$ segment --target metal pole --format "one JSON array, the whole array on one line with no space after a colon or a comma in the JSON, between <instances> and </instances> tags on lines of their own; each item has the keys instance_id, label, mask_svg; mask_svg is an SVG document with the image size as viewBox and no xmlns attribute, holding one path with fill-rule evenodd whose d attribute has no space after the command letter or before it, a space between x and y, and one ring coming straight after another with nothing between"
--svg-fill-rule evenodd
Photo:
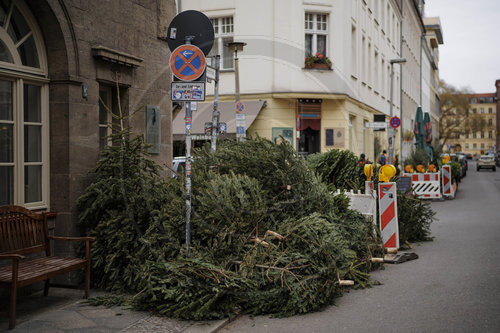
<instances>
[{"instance_id":1,"label":"metal pole","mask_svg":"<svg viewBox=\"0 0 500 333\"><path fill-rule=\"evenodd\" d=\"M236 102L240 101L240 95L239 78L239 70L237 50L235 50L235 100Z\"/></svg>"},{"instance_id":2,"label":"metal pole","mask_svg":"<svg viewBox=\"0 0 500 333\"><path fill-rule=\"evenodd\" d=\"M211 141L211 151L214 152L216 151L216 143L218 130L219 118L218 104L219 86L219 82L220 60L220 55L216 55L215 74L214 100L213 110L212 131L211 136L212 134Z\"/></svg>"},{"instance_id":3,"label":"metal pole","mask_svg":"<svg viewBox=\"0 0 500 333\"><path fill-rule=\"evenodd\" d=\"M243 140L246 138L245 125L245 115L242 111L239 115L236 111L236 115L237 121L236 123L237 127L237 131L236 136L237 140ZM239 74L239 63L238 58L237 51L235 48L235 104L237 104L240 100L240 95ZM239 125L243 125L243 129L242 133L239 133Z\"/></svg>"},{"instance_id":4,"label":"metal pole","mask_svg":"<svg viewBox=\"0 0 500 333\"><path fill-rule=\"evenodd\" d=\"M191 226L190 222L191 210L191 121L192 117L191 104L190 102L186 102L185 124L186 132L186 157L185 165L186 189L186 252L188 256L190 249L191 233Z\"/></svg>"},{"instance_id":5,"label":"metal pole","mask_svg":"<svg viewBox=\"0 0 500 333\"><path fill-rule=\"evenodd\" d=\"M188 100L185 105L186 106L185 117L186 144L185 167L185 174L186 182L185 180L186 200L186 254L188 257L190 252L191 232L191 225L190 221L191 213L191 125L192 115L191 104ZM194 36L186 36L185 44L191 44L191 42L194 38Z\"/></svg>"},{"instance_id":6,"label":"metal pole","mask_svg":"<svg viewBox=\"0 0 500 333\"><path fill-rule=\"evenodd\" d=\"M389 144L389 154L387 164L393 164L394 148L395 130L391 127L389 127L389 140L388 138ZM393 115L393 77L394 75L393 64L391 61L390 66L391 70L390 75L390 116L392 119Z\"/></svg>"}]
</instances>

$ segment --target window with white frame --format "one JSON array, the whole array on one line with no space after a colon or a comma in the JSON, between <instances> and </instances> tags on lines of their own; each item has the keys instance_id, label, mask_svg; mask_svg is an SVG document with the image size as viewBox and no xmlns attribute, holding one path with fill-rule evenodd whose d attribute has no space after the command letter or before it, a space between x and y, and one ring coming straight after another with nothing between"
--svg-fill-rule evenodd
<instances>
[{"instance_id":1,"label":"window with white frame","mask_svg":"<svg viewBox=\"0 0 500 333\"><path fill-rule=\"evenodd\" d=\"M11 1L0 1L0 68L2 72L0 76L0 205L9 204L23 205L29 208L42 208L47 207L48 203L49 184L48 95L47 63L44 57L45 51L41 35L36 25L36 21L22 0L13 0Z\"/></svg>"},{"instance_id":2,"label":"window with white frame","mask_svg":"<svg viewBox=\"0 0 500 333\"><path fill-rule=\"evenodd\" d=\"M328 37L328 14L309 13L305 13L305 57L319 53L325 56L328 56L327 51L328 47L327 43Z\"/></svg>"},{"instance_id":3,"label":"window with white frame","mask_svg":"<svg viewBox=\"0 0 500 333\"><path fill-rule=\"evenodd\" d=\"M210 19L214 28L214 33L215 35L213 47L208 56L210 57L214 57L219 54L221 58L221 69L234 69L234 60L233 55L229 48L227 44L234 41L234 22L232 16L224 16L226 17L212 18Z\"/></svg>"}]
</instances>

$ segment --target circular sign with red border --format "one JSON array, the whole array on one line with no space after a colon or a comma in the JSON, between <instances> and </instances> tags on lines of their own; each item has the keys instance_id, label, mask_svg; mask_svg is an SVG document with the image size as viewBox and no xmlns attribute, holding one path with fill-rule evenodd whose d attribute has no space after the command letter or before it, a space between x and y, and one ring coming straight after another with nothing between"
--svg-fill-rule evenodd
<instances>
[{"instance_id":1,"label":"circular sign with red border","mask_svg":"<svg viewBox=\"0 0 500 333\"><path fill-rule=\"evenodd\" d=\"M170 59L170 68L173 74L179 79L183 81L192 81L197 79L205 73L206 61L204 53L197 46L189 44L185 44L176 48L172 53Z\"/></svg>"},{"instance_id":2,"label":"circular sign with red border","mask_svg":"<svg viewBox=\"0 0 500 333\"><path fill-rule=\"evenodd\" d=\"M390 126L395 129L399 127L401 123L401 122L400 118L396 116L395 116L390 119Z\"/></svg>"},{"instance_id":3,"label":"circular sign with red border","mask_svg":"<svg viewBox=\"0 0 500 333\"><path fill-rule=\"evenodd\" d=\"M238 101L235 105L235 110L237 113L241 113L246 111L246 107L244 103L240 101Z\"/></svg>"}]
</instances>

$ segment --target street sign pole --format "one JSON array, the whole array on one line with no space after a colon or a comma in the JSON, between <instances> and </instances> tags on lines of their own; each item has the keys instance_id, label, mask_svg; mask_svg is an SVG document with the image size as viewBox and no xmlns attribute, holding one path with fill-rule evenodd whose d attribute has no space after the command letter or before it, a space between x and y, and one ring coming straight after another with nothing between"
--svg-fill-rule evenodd
<instances>
[{"instance_id":1,"label":"street sign pole","mask_svg":"<svg viewBox=\"0 0 500 333\"><path fill-rule=\"evenodd\" d=\"M185 175L186 181L185 183L186 197L186 249L187 255L189 255L190 248L191 234L191 227L190 223L191 211L191 125L192 115L191 106L191 102L187 101L186 104L185 120L186 136L186 146Z\"/></svg>"},{"instance_id":2,"label":"street sign pole","mask_svg":"<svg viewBox=\"0 0 500 333\"><path fill-rule=\"evenodd\" d=\"M394 148L395 130L391 127L390 126L388 133L389 152L387 164L393 164ZM393 64L391 61L390 68L390 116L392 119L393 115L393 81L394 73Z\"/></svg>"},{"instance_id":3,"label":"street sign pole","mask_svg":"<svg viewBox=\"0 0 500 333\"><path fill-rule=\"evenodd\" d=\"M200 91L201 87L205 87L203 74L205 73L206 65L206 56L212 48L214 40L214 28L209 18L204 14L198 11L190 10L186 10L176 15L169 25L167 43L171 52L170 67L173 75L182 81L187 82L198 80L203 82L202 86L193 84L190 89L185 87L179 90L175 95L172 91L172 99L177 98L178 93L181 94L181 100L186 100L185 106L186 160L185 164L186 216L186 255L190 256L191 226L191 139L192 113L190 100L197 101L202 100L201 94L205 92ZM185 99L183 95L188 95Z\"/></svg>"},{"instance_id":4,"label":"street sign pole","mask_svg":"<svg viewBox=\"0 0 500 333\"><path fill-rule=\"evenodd\" d=\"M186 104L185 119L186 141L185 169L185 175L186 207L186 255L189 256L190 252L191 230L191 225L190 221L191 215L191 125L192 117L191 102L187 100ZM185 41L186 44L191 44L191 42L194 38L194 36L186 36Z\"/></svg>"},{"instance_id":5,"label":"street sign pole","mask_svg":"<svg viewBox=\"0 0 500 333\"><path fill-rule=\"evenodd\" d=\"M214 152L216 151L216 144L219 122L218 100L219 90L219 83L220 61L220 55L216 55L215 74L214 100L213 111L212 129L211 146L211 151Z\"/></svg>"}]
</instances>

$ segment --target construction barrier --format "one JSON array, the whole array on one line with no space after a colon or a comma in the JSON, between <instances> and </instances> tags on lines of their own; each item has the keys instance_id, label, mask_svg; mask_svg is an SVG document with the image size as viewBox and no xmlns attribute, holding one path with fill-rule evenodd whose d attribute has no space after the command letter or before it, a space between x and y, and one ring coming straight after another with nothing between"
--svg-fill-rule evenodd
<instances>
[{"instance_id":1,"label":"construction barrier","mask_svg":"<svg viewBox=\"0 0 500 333\"><path fill-rule=\"evenodd\" d=\"M356 194L352 189L350 192L343 192L350 200L349 209L356 210L362 214L369 220L376 224L376 192L370 192L363 195L359 190ZM340 190L337 190L336 195L341 194Z\"/></svg>"},{"instance_id":2,"label":"construction barrier","mask_svg":"<svg viewBox=\"0 0 500 333\"><path fill-rule=\"evenodd\" d=\"M416 173L410 174L406 173L405 176L412 176L412 191L418 198L425 199L438 199L442 198L441 190L440 175L439 173Z\"/></svg>"},{"instance_id":3,"label":"construction barrier","mask_svg":"<svg viewBox=\"0 0 500 333\"><path fill-rule=\"evenodd\" d=\"M378 183L379 203L379 209L380 227L382 239L385 248L392 249L399 249L399 243L398 217L397 210L397 200L396 183L392 182Z\"/></svg>"},{"instance_id":4,"label":"construction barrier","mask_svg":"<svg viewBox=\"0 0 500 333\"><path fill-rule=\"evenodd\" d=\"M451 166L449 165L443 165L441 169L442 173L442 192L443 196L448 197L454 198L455 193L454 192L454 188L452 185L452 179Z\"/></svg>"}]
</instances>

